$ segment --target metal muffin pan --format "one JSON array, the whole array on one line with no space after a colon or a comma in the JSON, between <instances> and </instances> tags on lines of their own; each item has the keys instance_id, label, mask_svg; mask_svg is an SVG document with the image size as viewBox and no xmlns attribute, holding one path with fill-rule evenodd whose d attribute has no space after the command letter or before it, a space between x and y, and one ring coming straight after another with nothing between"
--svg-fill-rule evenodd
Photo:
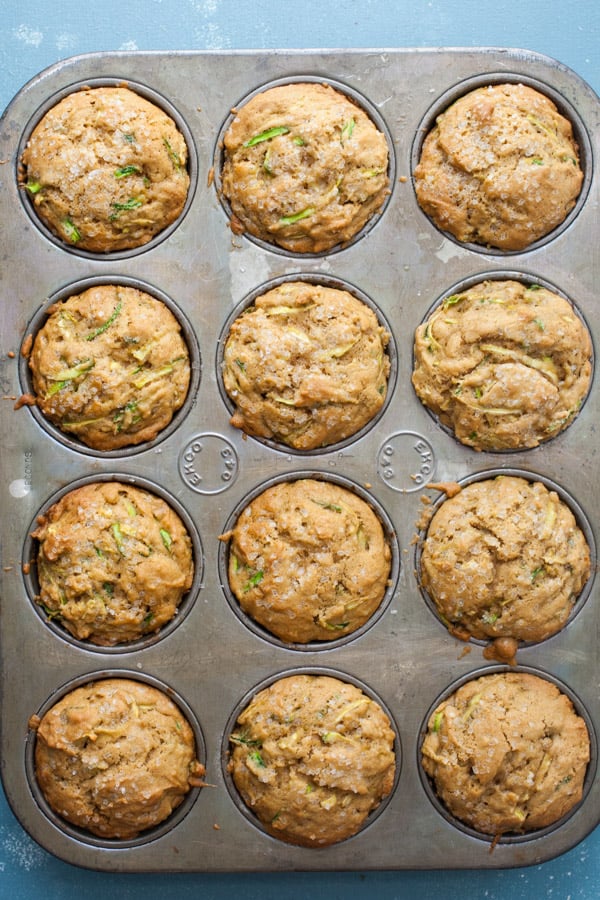
<instances>
[{"instance_id":1,"label":"metal muffin pan","mask_svg":"<svg viewBox=\"0 0 600 900\"><path fill-rule=\"evenodd\" d=\"M596 343L600 330L597 289L600 273L596 236L599 195L596 152L600 102L580 77L553 60L525 50L482 48L265 52L101 53L68 59L39 74L14 97L0 123L0 221L2 321L0 348L3 513L0 527L2 591L0 612L1 764L5 794L22 825L46 850L73 864L109 871L256 871L433 868L498 868L535 864L556 856L582 840L600 822L600 782L596 747L600 727L598 578L592 577L586 596L563 631L546 641L518 649L517 665L563 685L589 723L593 749L582 803L565 820L539 833L493 840L461 827L440 809L419 768L419 748L427 713L452 685L499 668L484 659L480 642L463 643L448 634L419 589L416 543L423 510L440 499L439 484L510 470L557 485L576 506L588 526L595 573L600 507L596 429L600 402L596 377L582 410L568 429L537 449L507 453L478 453L459 444L420 404L411 385L413 332L435 302L455 284L509 276L551 285L570 299L585 319ZM218 192L221 133L232 108L257 89L277 82L308 78L334 82L378 112L390 141L391 195L379 217L350 246L317 256L290 254L232 233ZM291 276L340 283L367 299L392 331L393 375L385 408L357 437L320 452L302 453L244 436L229 424L230 410L218 373L226 324L263 287ZM282 674L324 671L363 686L388 709L397 732L398 773L393 793L356 836L324 850L293 847L268 836L238 802L226 772L228 731L236 711L253 692ZM58 245L34 219L17 181L20 151L40 112L78 85L127 82L176 112L190 144L192 185L185 214L167 233L139 250L99 256ZM225 550L219 538L245 500L275 481L308 474L352 485L372 502L393 531L396 545L392 586L380 613L354 636L327 645L285 646L238 616L225 587ZM149 289L179 312L193 353L193 394L170 428L153 442L118 453L99 454L60 436L31 408L14 409L15 399L28 390L27 368L19 353L27 333L41 321L48 302L84 288L91 283L117 281ZM524 252L504 253L458 243L438 231L417 206L411 176L421 142L436 110L468 89L498 80L524 81L545 90L574 122L585 174L582 196L562 227ZM176 625L150 641L108 650L73 641L35 609L32 524L49 501L77 483L112 477L152 489L171 499L193 528L198 577ZM130 842L98 840L67 825L48 811L36 785L31 762L35 738L27 722L72 686L108 675L142 678L171 691L194 719L208 786L195 791L169 823Z\"/></svg>"}]
</instances>

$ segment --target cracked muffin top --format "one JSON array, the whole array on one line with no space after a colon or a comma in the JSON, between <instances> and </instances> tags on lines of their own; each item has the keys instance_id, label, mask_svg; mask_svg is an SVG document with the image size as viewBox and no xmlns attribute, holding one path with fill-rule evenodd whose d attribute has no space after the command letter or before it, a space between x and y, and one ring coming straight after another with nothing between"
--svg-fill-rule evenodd
<instances>
[{"instance_id":1,"label":"cracked muffin top","mask_svg":"<svg viewBox=\"0 0 600 900\"><path fill-rule=\"evenodd\" d=\"M584 719L577 714L570 699L552 683L534 674L512 671L486 675L468 682L440 704L430 716L422 749L422 764L440 799L454 816L481 833L497 836L507 833L529 832L554 824L580 802L590 753L590 739Z\"/></svg>"},{"instance_id":2,"label":"cracked muffin top","mask_svg":"<svg viewBox=\"0 0 600 900\"><path fill-rule=\"evenodd\" d=\"M584 180L571 124L548 97L527 85L506 83L478 88L458 99L441 114L425 139L414 177L417 200L436 225L462 242L471 242L510 251L523 250L561 224L574 206Z\"/></svg>"},{"instance_id":3,"label":"cracked muffin top","mask_svg":"<svg viewBox=\"0 0 600 900\"><path fill-rule=\"evenodd\" d=\"M568 505L554 492L541 483L514 476L500 476L468 484L442 503L431 519L422 547L420 566L421 584L430 595L444 623L458 636L482 639L512 638L517 641L541 641L558 632L567 622L591 572L591 552L585 537Z\"/></svg>"},{"instance_id":4,"label":"cracked muffin top","mask_svg":"<svg viewBox=\"0 0 600 900\"><path fill-rule=\"evenodd\" d=\"M221 537L229 542L229 584L242 609L280 639L294 643L331 640L350 634L365 624L380 606L389 582L391 551L381 523L369 504L352 491L330 482L313 479L299 479L277 484L265 490L243 510L231 532Z\"/></svg>"},{"instance_id":5,"label":"cracked muffin top","mask_svg":"<svg viewBox=\"0 0 600 900\"><path fill-rule=\"evenodd\" d=\"M102 646L111 646L132 641L155 633L175 616L181 600L192 584L194 568L191 540L182 520L163 499L153 493L124 483L107 481L87 484L68 492L41 517L31 536L38 541L37 566L40 593L36 600L49 618L58 622L75 637Z\"/></svg>"}]
</instances>

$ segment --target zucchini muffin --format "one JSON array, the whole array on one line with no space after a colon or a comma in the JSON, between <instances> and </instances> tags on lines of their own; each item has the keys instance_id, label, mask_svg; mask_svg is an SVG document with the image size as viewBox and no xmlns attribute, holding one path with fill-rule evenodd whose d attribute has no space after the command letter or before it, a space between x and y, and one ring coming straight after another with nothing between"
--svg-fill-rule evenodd
<instances>
[{"instance_id":1,"label":"zucchini muffin","mask_svg":"<svg viewBox=\"0 0 600 900\"><path fill-rule=\"evenodd\" d=\"M356 687L331 676L302 674L285 677L258 693L238 718L234 733L230 736L231 750L228 768L244 802L271 835L283 841L307 847L324 847L352 836L363 826L369 815L392 790L396 766L394 744L395 736L388 717L379 705Z\"/></svg>"},{"instance_id":2,"label":"zucchini muffin","mask_svg":"<svg viewBox=\"0 0 600 900\"><path fill-rule=\"evenodd\" d=\"M503 476L470 483L440 505L431 521L422 546L420 565L421 584L431 597L444 623L459 637L484 639L511 638L517 641L541 642L564 627L591 573L591 556L589 546L570 509L557 494L540 483L515 476Z\"/></svg>"},{"instance_id":3,"label":"zucchini muffin","mask_svg":"<svg viewBox=\"0 0 600 900\"><path fill-rule=\"evenodd\" d=\"M188 147L174 121L163 110L126 87L100 87L76 91L60 101L44 115L33 131L22 155L21 183L30 195L36 213L53 234L68 246L100 253L136 248L145 244L179 217L186 202L189 185L187 166Z\"/></svg>"},{"instance_id":4,"label":"zucchini muffin","mask_svg":"<svg viewBox=\"0 0 600 900\"><path fill-rule=\"evenodd\" d=\"M441 114L425 139L419 162L413 174L418 203L437 226L463 242L471 242L510 251L523 250L561 224L574 206L581 189L583 178L571 123L561 114L549 98L527 85L506 83L477 88L460 98Z\"/></svg>"},{"instance_id":5,"label":"zucchini muffin","mask_svg":"<svg viewBox=\"0 0 600 900\"><path fill-rule=\"evenodd\" d=\"M35 771L38 784L50 807L60 816L72 824L102 838L130 839L164 821L180 805L191 788L202 786L204 767L197 759L194 735L190 725L177 705L160 690L140 682L123 678L113 678L95 682L73 690L56 703L41 719L34 717L30 724L36 730Z\"/></svg>"},{"instance_id":6,"label":"zucchini muffin","mask_svg":"<svg viewBox=\"0 0 600 900\"><path fill-rule=\"evenodd\" d=\"M562 818L580 802L590 753L590 740L585 721L576 712L570 699L549 681L531 674L516 671L489 674L468 682L440 704L430 717L422 749L422 764L439 798L457 819L481 833L498 836L509 832L523 833L550 826Z\"/></svg>"},{"instance_id":7,"label":"zucchini muffin","mask_svg":"<svg viewBox=\"0 0 600 900\"><path fill-rule=\"evenodd\" d=\"M186 398L190 379L189 351L176 318L165 304L146 293L130 287L106 284L94 287L51 306L47 320L35 337L29 358L36 404L45 417L61 430L97 450L109 451L153 440L169 423Z\"/></svg>"},{"instance_id":8,"label":"zucchini muffin","mask_svg":"<svg viewBox=\"0 0 600 900\"><path fill-rule=\"evenodd\" d=\"M413 384L419 398L462 443L478 450L498 451L531 448L563 431L577 414L588 392L591 376L592 342L587 328L567 300L539 285L508 281L484 281L460 293L447 297L417 329L415 334Z\"/></svg>"},{"instance_id":9,"label":"zucchini muffin","mask_svg":"<svg viewBox=\"0 0 600 900\"><path fill-rule=\"evenodd\" d=\"M194 569L191 540L180 518L164 500L150 492L118 482L99 482L85 485L66 494L41 517L31 536L38 541L37 566L40 594L36 599L49 618L58 622L75 637L102 646L111 646L132 641L156 632L174 617L183 596L191 587Z\"/></svg>"},{"instance_id":10,"label":"zucchini muffin","mask_svg":"<svg viewBox=\"0 0 600 900\"><path fill-rule=\"evenodd\" d=\"M294 643L333 640L353 632L367 622L380 605L389 582L391 551L380 521L367 503L351 491L330 482L313 479L301 479L274 485L255 498L242 512L232 531L221 537L229 542L228 578L230 587L244 612L281 640Z\"/></svg>"},{"instance_id":11,"label":"zucchini muffin","mask_svg":"<svg viewBox=\"0 0 600 900\"><path fill-rule=\"evenodd\" d=\"M387 349L389 336L369 307L345 290L299 281L284 283L260 296L231 326L224 349L223 372L224 387L237 408L230 422L248 434L277 441L297 450L310 450L328 446L352 436L372 420L385 402L390 365Z\"/></svg>"},{"instance_id":12,"label":"zucchini muffin","mask_svg":"<svg viewBox=\"0 0 600 900\"><path fill-rule=\"evenodd\" d=\"M350 241L381 208L389 192L387 140L367 114L346 95L326 84L294 83L271 88L254 96L238 110L224 137L224 162L221 175L221 187L233 213L232 228L297 253L319 253Z\"/></svg>"}]
</instances>

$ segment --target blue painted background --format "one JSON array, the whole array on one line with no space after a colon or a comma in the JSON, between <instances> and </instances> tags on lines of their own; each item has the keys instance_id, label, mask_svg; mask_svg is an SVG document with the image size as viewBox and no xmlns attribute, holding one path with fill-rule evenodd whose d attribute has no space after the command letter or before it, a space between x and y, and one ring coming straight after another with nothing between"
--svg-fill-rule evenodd
<instances>
[{"instance_id":1,"label":"blue painted background","mask_svg":"<svg viewBox=\"0 0 600 900\"><path fill-rule=\"evenodd\" d=\"M4 109L21 86L47 66L69 56L94 51L294 48L489 46L524 48L552 56L573 69L600 94L600 5L597 0L459 0L333 0L137 0L78 3L47 0L2 0L0 7L0 109ZM562 857L532 868L496 871L447 871L258 874L252 875L114 875L77 869L54 858L33 843L14 818L0 790L0 898L51 900L79 895L91 900L115 896L122 900L166 898L221 900L282 900L309 897L319 900L354 898L438 900L596 900L600 897L600 828Z\"/></svg>"}]
</instances>

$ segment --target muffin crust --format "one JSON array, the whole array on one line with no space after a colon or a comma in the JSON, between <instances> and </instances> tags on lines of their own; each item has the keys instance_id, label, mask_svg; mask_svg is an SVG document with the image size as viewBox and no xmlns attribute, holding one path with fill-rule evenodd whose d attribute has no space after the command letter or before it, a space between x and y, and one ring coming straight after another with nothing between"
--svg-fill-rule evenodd
<instances>
[{"instance_id":1,"label":"muffin crust","mask_svg":"<svg viewBox=\"0 0 600 900\"><path fill-rule=\"evenodd\" d=\"M392 790L395 773L394 733L387 716L379 705L355 686L326 675L294 675L285 677L258 693L238 718L231 740L230 770L235 784L244 801L271 835L287 842L308 847L324 847L354 835L364 824L368 816Z\"/></svg>"},{"instance_id":2,"label":"muffin crust","mask_svg":"<svg viewBox=\"0 0 600 900\"><path fill-rule=\"evenodd\" d=\"M388 582L391 564L391 551L379 519L367 503L351 491L329 482L312 478L280 483L268 488L245 508L231 532L223 537L229 540L229 584L242 609L256 621L284 641L301 643L332 640L353 632L367 622L382 602Z\"/></svg>"},{"instance_id":3,"label":"muffin crust","mask_svg":"<svg viewBox=\"0 0 600 900\"><path fill-rule=\"evenodd\" d=\"M510 637L520 641L543 641L564 627L590 574L591 562L589 546L570 509L557 495L542 484L519 477L503 475L469 484L442 504L433 516L423 543L420 567L421 583L433 600L443 621L456 633L481 639Z\"/></svg>"},{"instance_id":4,"label":"muffin crust","mask_svg":"<svg viewBox=\"0 0 600 900\"><path fill-rule=\"evenodd\" d=\"M36 404L42 413L62 431L75 437L91 448L107 452L153 440L170 422L173 415L184 403L190 382L189 352L178 322L166 305L145 292L126 286L105 284L90 288L50 307L48 319L35 337L29 359Z\"/></svg>"}]
</instances>

